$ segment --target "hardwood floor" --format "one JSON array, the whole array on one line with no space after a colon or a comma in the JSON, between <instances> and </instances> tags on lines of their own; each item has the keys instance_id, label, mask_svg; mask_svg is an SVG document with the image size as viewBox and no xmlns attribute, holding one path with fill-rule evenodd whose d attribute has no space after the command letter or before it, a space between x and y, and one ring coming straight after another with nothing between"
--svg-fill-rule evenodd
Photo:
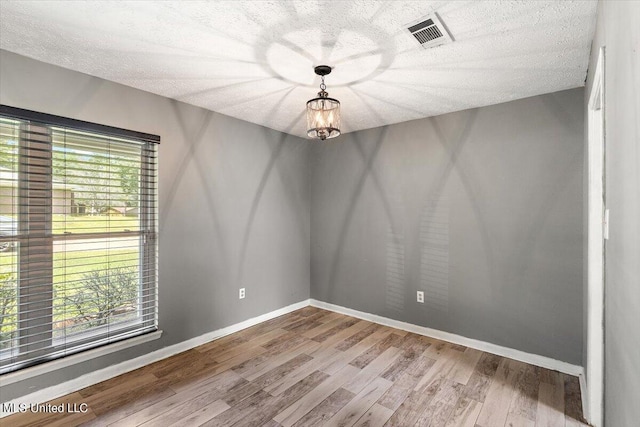
<instances>
[{"instance_id":1,"label":"hardwood floor","mask_svg":"<svg viewBox=\"0 0 640 427\"><path fill-rule=\"evenodd\" d=\"M521 426L583 426L578 378L476 350L376 324L312 307L307 307L65 396L50 403L87 403L89 409L87 413L65 414L26 413L13 415L2 420L2 425L11 426L199 426L420 426L516 427Z\"/></svg>"}]
</instances>

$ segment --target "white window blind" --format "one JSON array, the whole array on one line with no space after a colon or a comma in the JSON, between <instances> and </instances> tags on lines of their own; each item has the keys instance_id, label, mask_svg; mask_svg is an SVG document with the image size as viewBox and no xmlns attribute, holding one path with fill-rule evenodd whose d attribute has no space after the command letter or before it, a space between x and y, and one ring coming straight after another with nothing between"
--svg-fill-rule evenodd
<instances>
[{"instance_id":1,"label":"white window blind","mask_svg":"<svg viewBox=\"0 0 640 427\"><path fill-rule=\"evenodd\" d=\"M156 147L159 137L2 106L0 110L0 372L4 373L101 345L157 330L157 170Z\"/></svg>"}]
</instances>

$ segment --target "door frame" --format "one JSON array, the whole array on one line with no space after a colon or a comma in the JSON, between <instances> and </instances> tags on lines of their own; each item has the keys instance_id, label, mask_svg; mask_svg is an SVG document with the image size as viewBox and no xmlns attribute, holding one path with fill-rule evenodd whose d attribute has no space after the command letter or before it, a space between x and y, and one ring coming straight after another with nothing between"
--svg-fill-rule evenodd
<instances>
[{"instance_id":1,"label":"door frame","mask_svg":"<svg viewBox=\"0 0 640 427\"><path fill-rule=\"evenodd\" d=\"M587 193L588 200L587 229L587 339L586 394L585 417L595 427L603 426L604 386L604 315L605 281L605 241L607 233L605 197L606 193L605 180L606 176L605 163L605 79L604 71L605 52L603 46L598 51L596 67L587 106L587 130L588 134L587 153L587 178L588 182Z\"/></svg>"}]
</instances>

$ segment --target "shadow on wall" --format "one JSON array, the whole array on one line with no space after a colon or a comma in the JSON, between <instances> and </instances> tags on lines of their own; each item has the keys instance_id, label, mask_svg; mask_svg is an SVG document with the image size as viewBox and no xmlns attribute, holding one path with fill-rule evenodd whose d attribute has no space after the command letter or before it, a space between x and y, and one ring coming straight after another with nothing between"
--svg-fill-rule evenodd
<instances>
[{"instance_id":1,"label":"shadow on wall","mask_svg":"<svg viewBox=\"0 0 640 427\"><path fill-rule=\"evenodd\" d=\"M223 258L222 263L227 266L231 266L232 255L227 248L224 238L223 226L217 213L210 165L206 164L203 156L198 155L199 149L203 143L209 143L207 130L211 127L216 113L209 111L203 110L198 125L189 127L186 123L181 111L179 101L171 100L172 109L179 125L182 136L188 147L178 165L177 172L167 192L166 202L160 216L165 217L172 207L176 193L182 182L184 175L189 169L191 165L195 166L200 183L204 189L204 201L216 234L211 237ZM252 202L249 210L246 214L246 222L242 232L240 255L236 262L236 268L228 270L227 275L235 270L235 277L224 277L223 281L230 281L239 287L246 286L243 280L243 273L245 269L247 250L250 244L253 226L267 183L270 179L274 170L278 173L280 183L289 195L295 192L291 185L296 179L288 174L277 160L281 155L287 139L292 137L287 134L277 132L261 127L261 131L264 135L264 140L272 139L277 134L275 142L267 144L270 151L269 158L259 181L256 185L255 193L251 196ZM296 215L296 226L300 235L308 235L307 221L301 217L302 213L298 211ZM290 128L303 117L304 112L293 119ZM161 222L161 235L165 224ZM288 96L289 92L281 98Z\"/></svg>"},{"instance_id":2,"label":"shadow on wall","mask_svg":"<svg viewBox=\"0 0 640 427\"><path fill-rule=\"evenodd\" d=\"M402 312L406 299L414 296L406 294L407 285L405 251L412 241L419 247L409 247L409 253L422 252L421 283L427 286L428 292L435 297L429 304L436 304L440 310L445 308L448 283L445 269L448 273L448 219L444 210L448 210L448 202L440 198L451 171L458 166L456 162L459 152L467 141L478 111L470 109L460 133L453 144L448 144L435 118L427 121L434 130L440 144L447 153L435 174L438 178L426 190L421 198L422 213L420 239L405 240L405 211L402 188L397 189L391 199L385 192L383 184L384 178L379 177L374 167L378 155L384 143L393 144L392 140L387 138L389 127L385 126L379 130L374 142L366 142L373 145L373 149L365 150L359 134L352 134L353 143L363 166L349 197L349 205L343 218L335 247L328 280L327 294L331 300L336 296L336 284L340 282L340 269L347 266L342 266L344 248L353 220L355 210L360 199L367 179L371 179L377 196L383 207L388 226L386 250L387 274L387 296L386 309L391 312ZM391 186L397 188L403 184L396 179L401 175L399 171L386 178L398 181ZM491 249L487 240L485 243L489 266ZM475 196L468 190L471 198ZM480 222L481 217L478 210L478 217ZM431 252L433 257L427 256Z\"/></svg>"},{"instance_id":3,"label":"shadow on wall","mask_svg":"<svg viewBox=\"0 0 640 427\"><path fill-rule=\"evenodd\" d=\"M577 89L347 134L341 143L323 145L314 152L312 223L312 292L315 298L367 312L570 361L580 352L581 294L581 210L582 128L579 113L581 91ZM416 289L425 292L425 304L416 303Z\"/></svg>"}]
</instances>

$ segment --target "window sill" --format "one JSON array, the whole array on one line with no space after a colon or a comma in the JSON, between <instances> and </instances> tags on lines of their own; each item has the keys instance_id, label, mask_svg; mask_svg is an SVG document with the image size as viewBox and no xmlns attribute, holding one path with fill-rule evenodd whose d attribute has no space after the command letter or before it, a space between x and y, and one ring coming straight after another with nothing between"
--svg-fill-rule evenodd
<instances>
[{"instance_id":1,"label":"window sill","mask_svg":"<svg viewBox=\"0 0 640 427\"><path fill-rule=\"evenodd\" d=\"M93 359L115 352L147 342L159 339L162 334L162 330L157 331L134 337L68 356L6 374L0 376L0 385L4 386L44 374Z\"/></svg>"}]
</instances>

